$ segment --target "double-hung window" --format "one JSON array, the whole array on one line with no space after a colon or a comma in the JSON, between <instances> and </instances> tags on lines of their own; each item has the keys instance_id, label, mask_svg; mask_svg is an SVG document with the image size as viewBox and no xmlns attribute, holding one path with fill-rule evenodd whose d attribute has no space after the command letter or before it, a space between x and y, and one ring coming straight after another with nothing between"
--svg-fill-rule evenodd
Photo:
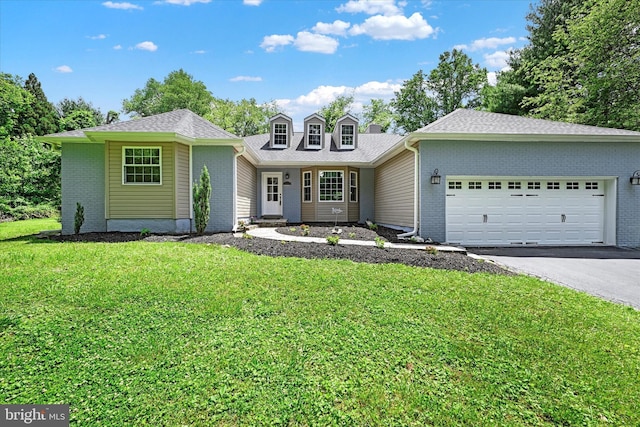
<instances>
[{"instance_id":1,"label":"double-hung window","mask_svg":"<svg viewBox=\"0 0 640 427\"><path fill-rule=\"evenodd\" d=\"M307 146L310 148L321 148L321 124L309 124L308 127L307 137L308 139Z\"/></svg>"},{"instance_id":2,"label":"double-hung window","mask_svg":"<svg viewBox=\"0 0 640 427\"><path fill-rule=\"evenodd\" d=\"M349 201L352 202L358 202L358 176L357 172L353 171L348 172L350 176L349 185Z\"/></svg>"},{"instance_id":3,"label":"double-hung window","mask_svg":"<svg viewBox=\"0 0 640 427\"><path fill-rule=\"evenodd\" d=\"M274 137L273 146L284 147L288 146L288 141L287 124L283 123L274 123Z\"/></svg>"},{"instance_id":4,"label":"double-hung window","mask_svg":"<svg viewBox=\"0 0 640 427\"><path fill-rule=\"evenodd\" d=\"M340 138L341 136L341 146L344 147L350 148L354 147L354 143L355 129L354 125L348 124L342 124L341 127Z\"/></svg>"},{"instance_id":5,"label":"double-hung window","mask_svg":"<svg viewBox=\"0 0 640 427\"><path fill-rule=\"evenodd\" d=\"M311 179L312 174L310 171L307 171L303 172L303 192L302 196L303 198L303 202L307 203L312 202L312 191L311 193L312 177Z\"/></svg>"},{"instance_id":6,"label":"double-hung window","mask_svg":"<svg viewBox=\"0 0 640 427\"><path fill-rule=\"evenodd\" d=\"M145 184L158 185L162 184L161 175L161 147L123 147L123 184Z\"/></svg>"},{"instance_id":7,"label":"double-hung window","mask_svg":"<svg viewBox=\"0 0 640 427\"><path fill-rule=\"evenodd\" d=\"M341 202L344 200L343 195L344 182L343 171L319 171L319 201L326 201Z\"/></svg>"}]
</instances>

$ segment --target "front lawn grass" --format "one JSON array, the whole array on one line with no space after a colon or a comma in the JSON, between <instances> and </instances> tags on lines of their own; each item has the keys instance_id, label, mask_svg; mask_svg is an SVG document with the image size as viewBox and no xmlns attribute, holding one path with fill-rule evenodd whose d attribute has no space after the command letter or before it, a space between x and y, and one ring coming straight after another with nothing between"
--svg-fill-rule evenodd
<instances>
[{"instance_id":1,"label":"front lawn grass","mask_svg":"<svg viewBox=\"0 0 640 427\"><path fill-rule=\"evenodd\" d=\"M63 403L71 405L71 425L535 425L640 425L640 313L628 307L617 305L528 277L511 277L424 269L395 265L371 265L340 261L261 257L214 245L135 242L115 244L87 243L54 243L28 237L0 241L0 403ZM19 232L2 231L14 238Z\"/></svg>"}]
</instances>

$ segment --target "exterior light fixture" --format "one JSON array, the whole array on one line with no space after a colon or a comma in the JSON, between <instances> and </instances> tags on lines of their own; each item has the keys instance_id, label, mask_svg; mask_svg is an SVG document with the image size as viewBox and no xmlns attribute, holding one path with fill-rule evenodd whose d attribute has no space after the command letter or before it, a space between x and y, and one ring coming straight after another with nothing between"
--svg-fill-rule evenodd
<instances>
[{"instance_id":1,"label":"exterior light fixture","mask_svg":"<svg viewBox=\"0 0 640 427\"><path fill-rule=\"evenodd\" d=\"M441 182L441 177L437 168L436 168L431 176L431 184L440 184Z\"/></svg>"},{"instance_id":2,"label":"exterior light fixture","mask_svg":"<svg viewBox=\"0 0 640 427\"><path fill-rule=\"evenodd\" d=\"M640 185L640 170L636 170L630 179L630 183L633 185Z\"/></svg>"},{"instance_id":3,"label":"exterior light fixture","mask_svg":"<svg viewBox=\"0 0 640 427\"><path fill-rule=\"evenodd\" d=\"M288 172L286 172L284 176L285 180L288 180L289 178L290 177Z\"/></svg>"}]
</instances>

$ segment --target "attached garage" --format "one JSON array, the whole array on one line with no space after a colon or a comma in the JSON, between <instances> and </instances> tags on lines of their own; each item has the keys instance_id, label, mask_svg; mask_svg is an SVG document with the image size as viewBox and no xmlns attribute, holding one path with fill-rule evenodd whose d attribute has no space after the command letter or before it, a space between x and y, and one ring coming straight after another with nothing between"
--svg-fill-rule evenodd
<instances>
[{"instance_id":1,"label":"attached garage","mask_svg":"<svg viewBox=\"0 0 640 427\"><path fill-rule=\"evenodd\" d=\"M446 184L446 242L472 246L503 245L588 245L605 243L608 204L607 197L607 179L600 177L585 178L521 177L461 177L448 177ZM615 192L611 192L609 198L615 198Z\"/></svg>"}]
</instances>

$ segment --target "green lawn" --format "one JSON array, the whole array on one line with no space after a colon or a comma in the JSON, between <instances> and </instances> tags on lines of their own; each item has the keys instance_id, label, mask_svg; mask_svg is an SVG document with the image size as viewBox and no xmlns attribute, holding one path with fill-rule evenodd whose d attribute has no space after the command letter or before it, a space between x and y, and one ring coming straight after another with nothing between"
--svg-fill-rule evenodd
<instances>
[{"instance_id":1,"label":"green lawn","mask_svg":"<svg viewBox=\"0 0 640 427\"><path fill-rule=\"evenodd\" d=\"M527 277L509 277L414 268L398 265L370 265L341 261L317 261L261 257L214 245L134 242L118 244L54 243L17 235L55 228L55 222L0 223L0 303L0 403L70 403L72 425L418 425L640 425L640 312Z\"/></svg>"}]
</instances>

